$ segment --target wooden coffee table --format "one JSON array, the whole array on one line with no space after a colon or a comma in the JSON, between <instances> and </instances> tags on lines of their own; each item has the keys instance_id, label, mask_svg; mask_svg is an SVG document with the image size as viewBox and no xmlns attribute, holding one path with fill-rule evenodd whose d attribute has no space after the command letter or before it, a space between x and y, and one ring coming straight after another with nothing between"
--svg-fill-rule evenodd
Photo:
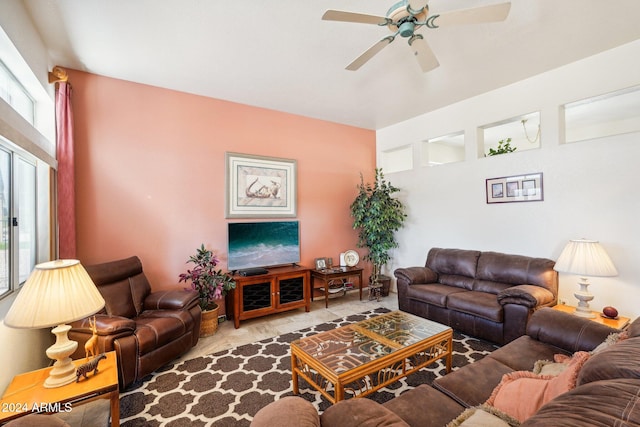
<instances>
[{"instance_id":1,"label":"wooden coffee table","mask_svg":"<svg viewBox=\"0 0 640 427\"><path fill-rule=\"evenodd\" d=\"M291 345L291 354L293 393L299 394L299 376L320 392L332 403L353 397L365 396L442 358L446 359L446 371L450 373L452 360L452 342L453 332L450 327L400 311L394 311L349 325L294 341Z\"/></svg>"}]
</instances>

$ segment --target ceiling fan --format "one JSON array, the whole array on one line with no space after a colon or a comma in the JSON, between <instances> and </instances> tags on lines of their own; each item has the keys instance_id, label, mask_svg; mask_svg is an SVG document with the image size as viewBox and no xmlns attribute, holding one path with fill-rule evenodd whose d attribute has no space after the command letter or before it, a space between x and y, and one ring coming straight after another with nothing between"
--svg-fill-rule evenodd
<instances>
[{"instance_id":1,"label":"ceiling fan","mask_svg":"<svg viewBox=\"0 0 640 427\"><path fill-rule=\"evenodd\" d=\"M333 10L327 10L322 17L322 20L380 25L388 27L393 34L385 37L373 45L346 67L347 70L356 71L385 47L395 40L398 35L408 39L408 43L412 50L423 72L429 71L439 66L439 62L422 34L415 32L422 27L433 29L447 26L504 21L507 17L511 6L510 2L494 4L475 8L445 12L441 14L429 14L428 0L403 0L395 3L387 12L385 17L352 12Z\"/></svg>"}]
</instances>

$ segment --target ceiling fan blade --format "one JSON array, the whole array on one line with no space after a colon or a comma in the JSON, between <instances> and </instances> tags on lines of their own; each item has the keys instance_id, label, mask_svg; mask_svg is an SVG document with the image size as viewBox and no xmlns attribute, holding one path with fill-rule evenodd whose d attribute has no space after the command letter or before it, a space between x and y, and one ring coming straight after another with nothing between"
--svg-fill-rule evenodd
<instances>
[{"instance_id":1,"label":"ceiling fan blade","mask_svg":"<svg viewBox=\"0 0 640 427\"><path fill-rule=\"evenodd\" d=\"M382 25L386 25L390 21L386 17L364 14L352 12L333 10L327 10L322 17L323 20L346 22L358 23L371 24Z\"/></svg>"},{"instance_id":2,"label":"ceiling fan blade","mask_svg":"<svg viewBox=\"0 0 640 427\"><path fill-rule=\"evenodd\" d=\"M456 25L495 22L502 21L506 19L510 11L511 3L507 2L470 9L460 10L448 12L430 17L429 27L434 28Z\"/></svg>"},{"instance_id":3,"label":"ceiling fan blade","mask_svg":"<svg viewBox=\"0 0 640 427\"><path fill-rule=\"evenodd\" d=\"M391 43L395 39L392 37L386 37L378 42L372 46L362 54L346 67L347 70L353 71L357 70L368 61L372 58L385 47Z\"/></svg>"},{"instance_id":4,"label":"ceiling fan blade","mask_svg":"<svg viewBox=\"0 0 640 427\"><path fill-rule=\"evenodd\" d=\"M427 6L428 2L428 0L409 0L408 5L408 6L412 12L418 13Z\"/></svg>"},{"instance_id":5,"label":"ceiling fan blade","mask_svg":"<svg viewBox=\"0 0 640 427\"><path fill-rule=\"evenodd\" d=\"M427 72L432 70L438 67L439 63L435 55L431 49L429 45L420 34L417 34L409 40L409 45L410 45L419 64L423 72Z\"/></svg>"}]
</instances>

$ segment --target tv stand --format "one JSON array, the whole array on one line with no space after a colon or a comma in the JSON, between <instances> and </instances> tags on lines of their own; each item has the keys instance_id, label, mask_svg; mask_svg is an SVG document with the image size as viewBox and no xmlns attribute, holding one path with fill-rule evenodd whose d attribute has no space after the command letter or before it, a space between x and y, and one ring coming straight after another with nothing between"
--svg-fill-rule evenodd
<instances>
[{"instance_id":1,"label":"tv stand","mask_svg":"<svg viewBox=\"0 0 640 427\"><path fill-rule=\"evenodd\" d=\"M311 298L310 281L310 269L302 266L294 265L281 267L271 268L266 273L250 276L246 276L239 274L232 276L236 284L236 288L227 293L226 300L226 312L228 317L234 320L234 327L239 329L240 321L304 307L306 312L310 311Z\"/></svg>"}]
</instances>

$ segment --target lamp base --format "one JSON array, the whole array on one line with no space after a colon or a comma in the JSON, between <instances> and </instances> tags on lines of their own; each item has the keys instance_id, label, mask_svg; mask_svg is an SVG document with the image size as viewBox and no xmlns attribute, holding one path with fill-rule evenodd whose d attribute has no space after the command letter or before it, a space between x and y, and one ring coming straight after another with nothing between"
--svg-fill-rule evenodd
<instances>
[{"instance_id":1,"label":"lamp base","mask_svg":"<svg viewBox=\"0 0 640 427\"><path fill-rule=\"evenodd\" d=\"M581 317L590 318L595 318L596 316L594 312L590 309L589 302L594 299L593 295L589 293L588 289L589 283L587 278L581 278L581 281L579 282L580 290L575 292L574 295L579 301L575 311L574 315Z\"/></svg>"},{"instance_id":2,"label":"lamp base","mask_svg":"<svg viewBox=\"0 0 640 427\"><path fill-rule=\"evenodd\" d=\"M55 360L53 367L44 383L44 388L56 388L76 381L76 369L69 355L74 353L78 346L77 342L69 340L67 334L72 327L68 325L60 325L51 330L56 337L56 342L50 347L46 351L47 356L51 359Z\"/></svg>"}]
</instances>

